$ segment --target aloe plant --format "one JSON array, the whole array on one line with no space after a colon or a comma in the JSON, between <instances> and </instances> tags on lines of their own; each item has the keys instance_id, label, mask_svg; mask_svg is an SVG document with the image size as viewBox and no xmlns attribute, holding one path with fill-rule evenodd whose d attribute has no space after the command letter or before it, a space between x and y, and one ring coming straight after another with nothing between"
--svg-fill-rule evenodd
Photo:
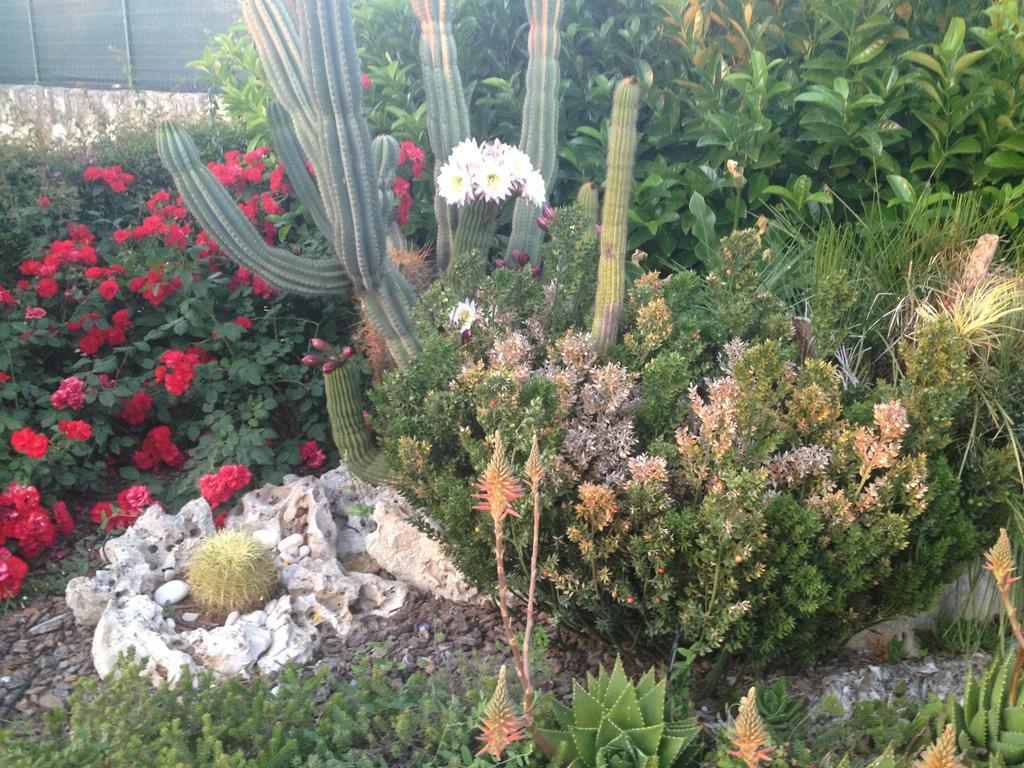
<instances>
[{"instance_id":1,"label":"aloe plant","mask_svg":"<svg viewBox=\"0 0 1024 768\"><path fill-rule=\"evenodd\" d=\"M586 688L574 680L572 708L556 704L555 714L561 727L557 730L541 730L542 734L565 760L568 768L670 768L678 764L688 746L700 731L694 718L673 724L665 721L665 680L657 681L652 668L635 685L628 679L622 667L621 659L617 659L610 675L602 668L596 678L588 674Z\"/></svg>"},{"instance_id":2,"label":"aloe plant","mask_svg":"<svg viewBox=\"0 0 1024 768\"><path fill-rule=\"evenodd\" d=\"M977 678L971 673L966 682L962 704L951 699L947 705L948 719L956 731L958 745L962 751L985 759L988 764L1011 767L1024 765L1024 704L1011 702L1010 694L1014 676L1021 674L1015 667L1016 654L1009 653L996 656Z\"/></svg>"}]
</instances>

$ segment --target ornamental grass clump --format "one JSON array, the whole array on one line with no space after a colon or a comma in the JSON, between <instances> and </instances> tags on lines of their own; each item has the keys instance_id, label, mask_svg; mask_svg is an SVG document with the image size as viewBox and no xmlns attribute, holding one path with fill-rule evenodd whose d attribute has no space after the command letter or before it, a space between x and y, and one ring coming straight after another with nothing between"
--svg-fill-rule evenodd
<instances>
[{"instance_id":1,"label":"ornamental grass clump","mask_svg":"<svg viewBox=\"0 0 1024 768\"><path fill-rule=\"evenodd\" d=\"M201 607L219 616L225 615L233 611L244 612L260 607L270 598L277 575L273 554L264 547L249 533L234 529L223 529L212 534L201 542L188 563L187 579L192 595Z\"/></svg>"}]
</instances>

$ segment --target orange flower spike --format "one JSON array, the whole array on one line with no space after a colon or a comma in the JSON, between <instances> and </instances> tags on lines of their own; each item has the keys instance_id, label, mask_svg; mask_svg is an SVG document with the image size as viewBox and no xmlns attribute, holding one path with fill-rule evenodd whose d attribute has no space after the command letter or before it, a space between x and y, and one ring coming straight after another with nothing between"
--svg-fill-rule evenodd
<instances>
[{"instance_id":1,"label":"orange flower spike","mask_svg":"<svg viewBox=\"0 0 1024 768\"><path fill-rule=\"evenodd\" d=\"M1002 527L997 542L988 551L985 556L986 564L984 568L992 573L997 585L1001 590L1007 588L1020 578L1011 576L1015 568L1015 564L1012 549L1006 529Z\"/></svg>"},{"instance_id":2,"label":"orange flower spike","mask_svg":"<svg viewBox=\"0 0 1024 768\"><path fill-rule=\"evenodd\" d=\"M482 714L479 725L481 732L479 739L483 745L476 755L489 754L496 760L500 760L503 753L511 743L523 739L524 735L522 720L513 711L508 697L506 677L506 666L500 668L498 680L493 696Z\"/></svg>"},{"instance_id":3,"label":"orange flower spike","mask_svg":"<svg viewBox=\"0 0 1024 768\"><path fill-rule=\"evenodd\" d=\"M956 754L956 740L953 724L947 724L943 732L934 743L927 748L915 768L962 768L963 764Z\"/></svg>"},{"instance_id":4,"label":"orange flower spike","mask_svg":"<svg viewBox=\"0 0 1024 768\"><path fill-rule=\"evenodd\" d=\"M752 687L746 696L741 699L739 711L730 736L730 740L736 749L727 753L741 760L747 768L759 768L762 762L771 760L773 749L769 742L765 727L757 708L756 688Z\"/></svg>"},{"instance_id":5,"label":"orange flower spike","mask_svg":"<svg viewBox=\"0 0 1024 768\"><path fill-rule=\"evenodd\" d=\"M500 433L495 433L493 454L480 480L476 485L479 492L473 495L481 502L473 507L475 509L489 512L494 521L499 522L510 516L519 517L512 504L523 495L523 487L513 474L505 452Z\"/></svg>"},{"instance_id":6,"label":"orange flower spike","mask_svg":"<svg viewBox=\"0 0 1024 768\"><path fill-rule=\"evenodd\" d=\"M540 454L539 444L535 434L532 439L531 450L527 461L524 467L524 473L531 488L536 489L540 484L544 474L544 469Z\"/></svg>"}]
</instances>

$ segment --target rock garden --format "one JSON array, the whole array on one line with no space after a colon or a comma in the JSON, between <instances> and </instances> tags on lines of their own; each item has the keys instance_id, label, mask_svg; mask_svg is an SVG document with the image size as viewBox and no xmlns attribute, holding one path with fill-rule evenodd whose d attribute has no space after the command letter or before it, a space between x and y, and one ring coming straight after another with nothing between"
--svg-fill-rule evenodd
<instances>
[{"instance_id":1,"label":"rock garden","mask_svg":"<svg viewBox=\"0 0 1024 768\"><path fill-rule=\"evenodd\" d=\"M446 2L442 0L242 0L239 24L210 38L195 68L210 89L211 114L180 123L149 108L138 119L36 131L30 118L0 145L0 763L35 767L570 768L939 768L1024 765L1024 588L1024 385L1024 137L1024 18L1011 0L949 2L764 0Z\"/></svg>"}]
</instances>

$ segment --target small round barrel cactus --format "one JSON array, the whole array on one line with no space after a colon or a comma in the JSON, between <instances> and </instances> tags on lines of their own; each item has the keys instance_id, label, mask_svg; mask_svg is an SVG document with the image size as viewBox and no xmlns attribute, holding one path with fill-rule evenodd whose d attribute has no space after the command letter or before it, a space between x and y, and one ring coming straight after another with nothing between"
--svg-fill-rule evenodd
<instances>
[{"instance_id":1,"label":"small round barrel cactus","mask_svg":"<svg viewBox=\"0 0 1024 768\"><path fill-rule=\"evenodd\" d=\"M249 533L233 529L225 529L216 532L201 542L189 561L187 578L192 594L201 607L219 615L256 609L267 601L277 577L277 571L272 553L265 548Z\"/></svg>"}]
</instances>

